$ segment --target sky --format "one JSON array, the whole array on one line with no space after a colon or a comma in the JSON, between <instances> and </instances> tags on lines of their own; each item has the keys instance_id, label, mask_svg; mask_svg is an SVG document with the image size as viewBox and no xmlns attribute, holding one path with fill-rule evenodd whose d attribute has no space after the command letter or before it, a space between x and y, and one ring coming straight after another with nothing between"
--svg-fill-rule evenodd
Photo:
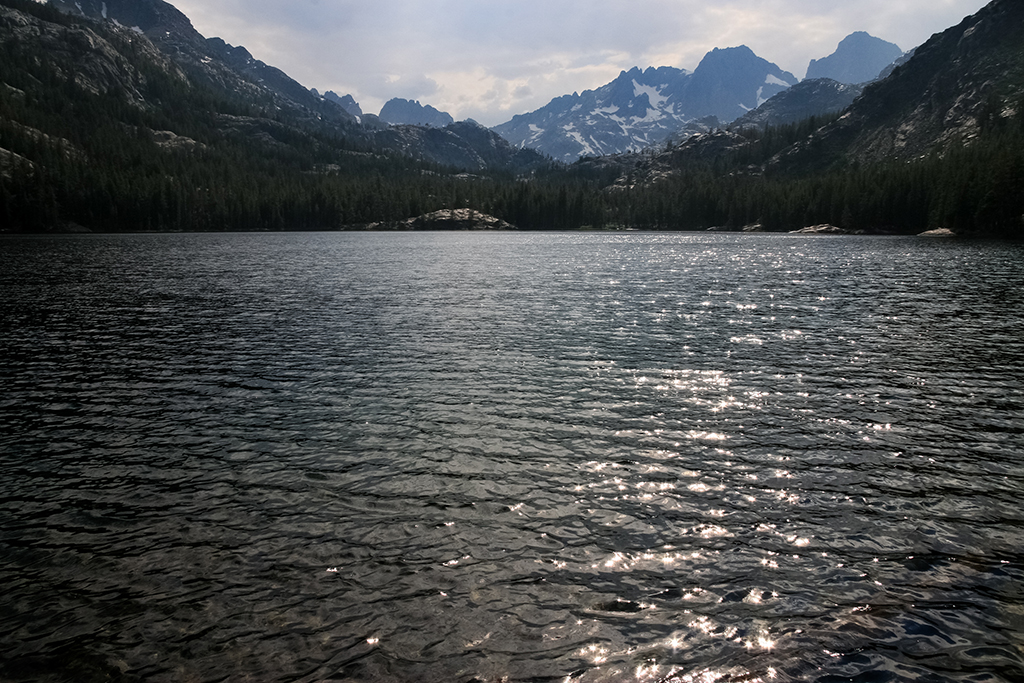
<instances>
[{"instance_id":1,"label":"sky","mask_svg":"<svg viewBox=\"0 0 1024 683\"><path fill-rule=\"evenodd\" d=\"M432 105L460 120L471 118L490 127L545 105L554 97L600 87L633 66L669 66L693 70L710 49L746 45L760 56L803 79L810 59L829 56L847 34L862 30L909 50L982 8L987 0L677 0L258 0L168 0L191 19L198 32L246 47L254 57L281 69L308 88L352 95L366 113L376 114L386 101L396 96Z\"/></svg>"}]
</instances>

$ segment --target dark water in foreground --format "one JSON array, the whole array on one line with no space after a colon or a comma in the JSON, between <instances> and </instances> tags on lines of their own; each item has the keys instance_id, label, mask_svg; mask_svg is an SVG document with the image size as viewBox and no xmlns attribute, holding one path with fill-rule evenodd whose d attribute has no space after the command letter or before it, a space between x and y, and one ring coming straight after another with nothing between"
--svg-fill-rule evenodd
<instances>
[{"instance_id":1,"label":"dark water in foreground","mask_svg":"<svg viewBox=\"0 0 1024 683\"><path fill-rule=\"evenodd\" d=\"M1024 681L1024 247L918 239L746 235L464 234L162 235L0 238L0 681L261 681L865 681Z\"/></svg>"}]
</instances>

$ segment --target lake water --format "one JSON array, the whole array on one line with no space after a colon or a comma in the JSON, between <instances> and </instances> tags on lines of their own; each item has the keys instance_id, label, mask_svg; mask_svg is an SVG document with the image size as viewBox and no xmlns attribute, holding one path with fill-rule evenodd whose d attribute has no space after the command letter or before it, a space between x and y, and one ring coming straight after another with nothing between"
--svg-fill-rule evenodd
<instances>
[{"instance_id":1,"label":"lake water","mask_svg":"<svg viewBox=\"0 0 1024 683\"><path fill-rule=\"evenodd\" d=\"M646 681L667 683L1024 681L1024 246L911 238L696 234L335 233L0 237L0 681Z\"/></svg>"}]
</instances>

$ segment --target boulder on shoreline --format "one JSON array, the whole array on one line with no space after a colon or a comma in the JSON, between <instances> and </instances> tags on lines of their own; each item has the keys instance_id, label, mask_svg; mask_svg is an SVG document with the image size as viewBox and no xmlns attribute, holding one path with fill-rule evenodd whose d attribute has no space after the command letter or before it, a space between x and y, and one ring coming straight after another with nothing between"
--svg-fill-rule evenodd
<instances>
[{"instance_id":1,"label":"boulder on shoreline","mask_svg":"<svg viewBox=\"0 0 1024 683\"><path fill-rule=\"evenodd\" d=\"M956 233L947 228L940 228L918 233L918 236L927 237L957 237Z\"/></svg>"}]
</instances>

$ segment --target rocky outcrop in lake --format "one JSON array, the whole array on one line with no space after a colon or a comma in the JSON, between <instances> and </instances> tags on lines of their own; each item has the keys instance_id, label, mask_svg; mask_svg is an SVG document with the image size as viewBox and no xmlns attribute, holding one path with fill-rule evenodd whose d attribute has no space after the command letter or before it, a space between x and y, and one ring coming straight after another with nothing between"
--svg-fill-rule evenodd
<instances>
[{"instance_id":1,"label":"rocky outcrop in lake","mask_svg":"<svg viewBox=\"0 0 1024 683\"><path fill-rule=\"evenodd\" d=\"M505 221L490 215L468 208L443 209L408 219L397 224L397 229L404 230L425 230L454 231L483 230L515 230L516 227Z\"/></svg>"}]
</instances>

